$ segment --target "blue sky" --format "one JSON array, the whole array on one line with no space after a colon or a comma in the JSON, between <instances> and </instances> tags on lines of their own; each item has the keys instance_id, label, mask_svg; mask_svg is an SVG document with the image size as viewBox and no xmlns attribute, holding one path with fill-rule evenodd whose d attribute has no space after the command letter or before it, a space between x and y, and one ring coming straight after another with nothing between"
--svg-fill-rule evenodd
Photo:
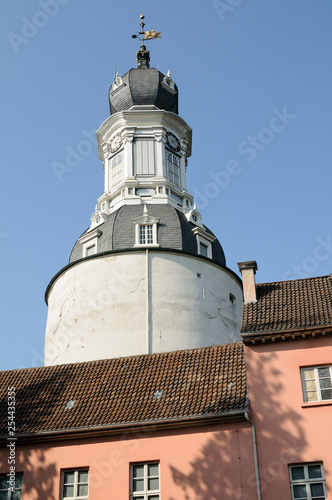
<instances>
[{"instance_id":1,"label":"blue sky","mask_svg":"<svg viewBox=\"0 0 332 500\"><path fill-rule=\"evenodd\" d=\"M154 0L110 2L105 0L18 0L3 3L0 52L3 69L1 83L2 109L1 116L2 160L0 194L0 290L2 347L0 354L0 370L42 365L47 309L43 297L47 285L56 272L66 265L73 245L88 225L97 199L103 193L103 170L96 151L95 131L109 115L108 90L113 80L115 65L121 75L135 65L135 53L140 43L130 37L139 30L139 14L146 14L146 28L162 31L162 39L149 42L151 65L166 73L169 68L180 91L180 114L193 129L193 149L187 171L189 191L194 194L205 224L213 230L223 245L228 267L237 272L237 262L251 260L258 261L257 282L266 282L331 274L332 267L331 190L332 137L331 104L332 72L331 32L332 4L329 0L276 0L174 1L162 2ZM70 168L62 175L57 175L53 166L61 163ZM74 151L76 160L69 166L66 156Z\"/></svg>"}]
</instances>

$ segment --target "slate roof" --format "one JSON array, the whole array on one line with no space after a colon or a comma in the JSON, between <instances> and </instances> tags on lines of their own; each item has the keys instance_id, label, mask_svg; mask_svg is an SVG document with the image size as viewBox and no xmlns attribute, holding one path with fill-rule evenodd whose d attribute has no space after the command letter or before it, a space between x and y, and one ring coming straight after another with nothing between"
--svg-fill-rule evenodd
<instances>
[{"instance_id":1,"label":"slate roof","mask_svg":"<svg viewBox=\"0 0 332 500\"><path fill-rule=\"evenodd\" d=\"M226 345L189 350L62 365L24 369L0 372L1 397L0 402L0 437L8 436L7 421L7 388L14 386L16 393L16 436L54 431L86 428L142 422L164 421L181 418L244 411L246 403L246 379L243 346L240 342ZM75 400L74 408L65 410L66 402ZM156 390L163 391L160 399L153 398Z\"/></svg>"},{"instance_id":2,"label":"slate roof","mask_svg":"<svg viewBox=\"0 0 332 500\"><path fill-rule=\"evenodd\" d=\"M188 221L183 213L172 206L168 204L152 204L148 206L148 212L150 216L159 218L159 222L157 227L159 248L154 251L167 249L172 250L179 250L191 254L198 255L197 243L195 235L192 230L195 227L193 223ZM135 244L135 225L132 220L143 215L143 205L124 205L116 211L110 214L104 223L98 227L103 232L98 240L98 253L116 250L114 251L133 249ZM212 242L212 260L225 268L226 262L224 253L219 241L217 239ZM82 244L77 240L72 251L69 262L72 263L82 258ZM203 226L210 235L214 235L208 228ZM86 230L82 236L88 232Z\"/></svg>"},{"instance_id":3,"label":"slate roof","mask_svg":"<svg viewBox=\"0 0 332 500\"><path fill-rule=\"evenodd\" d=\"M319 326L332 325L332 276L327 276L271 283L256 284L257 302L251 303L246 303L243 305L242 328L242 333L246 334L256 332L280 331L285 330Z\"/></svg>"},{"instance_id":4,"label":"slate roof","mask_svg":"<svg viewBox=\"0 0 332 500\"><path fill-rule=\"evenodd\" d=\"M154 68L133 68L126 73L122 78L122 85L114 90L110 89L109 99L110 103L110 110L111 114L129 109L135 105L153 105L158 108L178 114L178 90L175 84L174 92L161 83L166 76Z\"/></svg>"}]
</instances>

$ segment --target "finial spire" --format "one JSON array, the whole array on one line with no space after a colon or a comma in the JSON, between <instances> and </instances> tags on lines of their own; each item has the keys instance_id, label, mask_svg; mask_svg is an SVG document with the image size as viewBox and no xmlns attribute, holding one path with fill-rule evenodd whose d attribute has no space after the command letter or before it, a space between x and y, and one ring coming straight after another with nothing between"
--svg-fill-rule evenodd
<instances>
[{"instance_id":1,"label":"finial spire","mask_svg":"<svg viewBox=\"0 0 332 500\"><path fill-rule=\"evenodd\" d=\"M132 38L139 38L141 41L141 45L140 50L136 52L137 58L137 68L149 68L150 66L149 61L150 63L150 52L146 48L143 41L159 38L161 37L161 32L157 32L154 30L148 31L144 31L145 23L144 21L145 17L144 15L140 15L141 23L140 21L141 31L136 35L132 35Z\"/></svg>"}]
</instances>

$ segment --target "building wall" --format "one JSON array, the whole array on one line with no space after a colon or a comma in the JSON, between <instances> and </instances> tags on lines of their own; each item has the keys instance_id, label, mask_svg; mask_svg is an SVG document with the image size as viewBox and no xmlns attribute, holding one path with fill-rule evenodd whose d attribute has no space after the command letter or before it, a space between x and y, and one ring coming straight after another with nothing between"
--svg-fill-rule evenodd
<instances>
[{"instance_id":1,"label":"building wall","mask_svg":"<svg viewBox=\"0 0 332 500\"><path fill-rule=\"evenodd\" d=\"M90 468L89 500L98 500L102 498L129 499L130 479L130 463L139 462L160 461L161 500L256 500L251 429L247 422L150 433L140 431L115 437L44 444L36 446L20 446L18 441L16 460L16 472L24 472L23 489L23 499L36 500L60 500L60 483L61 469ZM6 458L7 450L2 450L0 472L7 473Z\"/></svg>"},{"instance_id":2,"label":"building wall","mask_svg":"<svg viewBox=\"0 0 332 500\"><path fill-rule=\"evenodd\" d=\"M241 341L240 332L242 300L242 291L238 280L228 271L206 260L188 255L149 250L140 252L127 252L87 260L70 267L57 278L49 293L45 346L45 365L77 362L159 352L165 352Z\"/></svg>"},{"instance_id":3,"label":"building wall","mask_svg":"<svg viewBox=\"0 0 332 500\"><path fill-rule=\"evenodd\" d=\"M332 498L332 435L331 431L332 413L332 402L304 403L300 373L300 367L330 364L332 359L332 338L307 339L245 347L249 393L252 418L256 426L260 475L262 491L262 500L291 500L288 464L315 462L323 462L327 486L328 496Z\"/></svg>"}]
</instances>

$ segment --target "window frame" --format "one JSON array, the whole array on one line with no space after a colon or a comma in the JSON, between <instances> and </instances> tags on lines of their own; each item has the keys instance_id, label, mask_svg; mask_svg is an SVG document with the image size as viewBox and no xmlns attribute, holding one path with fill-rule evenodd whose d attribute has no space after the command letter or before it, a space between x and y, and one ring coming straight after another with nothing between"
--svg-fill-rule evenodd
<instances>
[{"instance_id":1,"label":"window frame","mask_svg":"<svg viewBox=\"0 0 332 500\"><path fill-rule=\"evenodd\" d=\"M322 496L312 495L310 486L316 484L320 483L323 485L324 495L324 500L327 500L327 493L323 463L321 462L305 463L291 464L288 466L289 472L289 476L291 495L292 500L309 500L322 499ZM304 478L298 479L292 479L292 468L296 467L303 467L304 471ZM310 478L309 471L309 466L320 466L321 472L321 477L317 478ZM306 497L294 497L294 486L301 486L305 485L306 489Z\"/></svg>"},{"instance_id":2,"label":"window frame","mask_svg":"<svg viewBox=\"0 0 332 500\"><path fill-rule=\"evenodd\" d=\"M166 160L167 174L167 178L171 184L172 184L177 188L181 188L181 157L172 152L167 149L166 150ZM173 162L175 158L177 163ZM178 179L178 183L176 182L176 178Z\"/></svg>"},{"instance_id":3,"label":"window frame","mask_svg":"<svg viewBox=\"0 0 332 500\"><path fill-rule=\"evenodd\" d=\"M332 366L329 364L323 364L325 365L306 366L300 368L301 380L303 396L303 400L305 404L316 403L325 403L332 402L332 397L327 399L323 399L322 396L320 384L320 379L318 369L321 368L329 368L331 388L332 390ZM315 389L307 389L307 384L306 384L309 379L305 379L305 372L313 369L314 373L314 379L310 379L311 381L314 380L315 384ZM317 399L309 400L307 394L307 393L316 391L317 395Z\"/></svg>"},{"instance_id":4,"label":"window frame","mask_svg":"<svg viewBox=\"0 0 332 500\"><path fill-rule=\"evenodd\" d=\"M162 499L161 498L160 469L160 461L153 461L132 463L130 465L130 500L140 499L144 500L148 500L152 497L158 496L158 500ZM143 491L134 491L134 476L133 472L135 466L143 466L143 476L144 486ZM148 490L148 479L152 477L158 477L158 482L159 486L158 489L152 490ZM148 467L151 465L158 465L158 476L148 476Z\"/></svg>"},{"instance_id":5,"label":"window frame","mask_svg":"<svg viewBox=\"0 0 332 500\"><path fill-rule=\"evenodd\" d=\"M89 468L87 467L81 467L77 468L61 469L61 500L88 500L89 498ZM88 494L84 496L78 496L77 491L77 486L82 483L78 482L78 473L80 472L87 472L88 474L88 479L87 483L88 487ZM75 473L74 474L74 483L66 483L69 484L73 484L74 486L74 496L64 496L64 485L65 487L64 479L65 473L69 473L71 472ZM86 482L85 482L82 484L86 484Z\"/></svg>"},{"instance_id":6,"label":"window frame","mask_svg":"<svg viewBox=\"0 0 332 500\"><path fill-rule=\"evenodd\" d=\"M23 472L16 472L15 470L15 492L20 491L21 493L21 498L22 500L23 482ZM0 492L4 492L4 491L8 493L8 500L11 500L12 496L12 491L9 490L10 485L8 483L9 476L6 474L0 474L0 477L2 477L6 479L6 482L8 485L9 486L3 489L0 489ZM22 478L21 485L18 489L16 486L16 480L17 478Z\"/></svg>"},{"instance_id":7,"label":"window frame","mask_svg":"<svg viewBox=\"0 0 332 500\"><path fill-rule=\"evenodd\" d=\"M147 209L145 204L143 216L133 219L132 220L135 225L135 241L134 248L148 248L159 247L158 241L157 226L159 222L159 218L152 217L148 215ZM152 226L152 242L147 244L147 234L148 228L145 226ZM146 238L146 243L141 243L141 227L146 227L146 232L145 230Z\"/></svg>"},{"instance_id":8,"label":"window frame","mask_svg":"<svg viewBox=\"0 0 332 500\"><path fill-rule=\"evenodd\" d=\"M124 153L122 150L117 152L109 158L109 171L110 187L111 189L115 188L123 181L124 177Z\"/></svg>"}]
</instances>

